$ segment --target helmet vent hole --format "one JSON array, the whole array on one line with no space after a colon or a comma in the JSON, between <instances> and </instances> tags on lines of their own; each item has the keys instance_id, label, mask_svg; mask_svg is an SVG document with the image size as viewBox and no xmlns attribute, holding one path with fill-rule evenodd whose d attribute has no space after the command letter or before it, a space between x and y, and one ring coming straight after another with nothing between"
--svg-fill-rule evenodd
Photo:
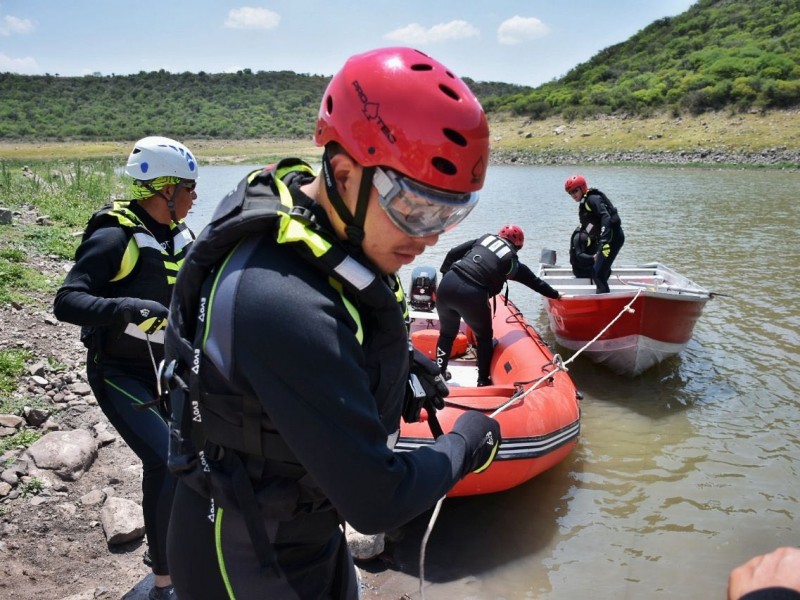
<instances>
[{"instance_id":1,"label":"helmet vent hole","mask_svg":"<svg viewBox=\"0 0 800 600\"><path fill-rule=\"evenodd\" d=\"M446 95L455 100L460 100L460 97L451 87L440 84L439 87L442 92Z\"/></svg>"},{"instance_id":2,"label":"helmet vent hole","mask_svg":"<svg viewBox=\"0 0 800 600\"><path fill-rule=\"evenodd\" d=\"M456 131L451 129L446 128L442 130L445 137L455 144L461 147L467 147L467 141L465 137L460 133Z\"/></svg>"},{"instance_id":3,"label":"helmet vent hole","mask_svg":"<svg viewBox=\"0 0 800 600\"><path fill-rule=\"evenodd\" d=\"M333 99L332 95L329 95L326 99L326 110L328 114L332 114L333 110Z\"/></svg>"},{"instance_id":4,"label":"helmet vent hole","mask_svg":"<svg viewBox=\"0 0 800 600\"><path fill-rule=\"evenodd\" d=\"M430 71L434 68L429 64L420 63L416 63L410 66L410 67L412 71Z\"/></svg>"},{"instance_id":5,"label":"helmet vent hole","mask_svg":"<svg viewBox=\"0 0 800 600\"><path fill-rule=\"evenodd\" d=\"M442 173L451 176L457 174L457 169L454 163L442 157L434 157L432 160L433 167Z\"/></svg>"}]
</instances>

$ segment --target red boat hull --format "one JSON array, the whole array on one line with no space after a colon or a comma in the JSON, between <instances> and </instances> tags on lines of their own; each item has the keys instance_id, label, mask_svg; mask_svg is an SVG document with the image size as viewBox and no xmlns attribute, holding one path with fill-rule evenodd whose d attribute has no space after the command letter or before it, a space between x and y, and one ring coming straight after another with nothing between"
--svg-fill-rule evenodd
<instances>
[{"instance_id":1,"label":"red boat hull","mask_svg":"<svg viewBox=\"0 0 800 600\"><path fill-rule=\"evenodd\" d=\"M587 357L623 375L635 376L661 361L682 351L691 340L695 326L712 294L663 265L655 263L638 267L623 267L615 271L617 277L611 280L611 293L598 295L588 280L575 279L565 268L543 266L540 276L562 293L562 299L545 299L550 327L559 345L574 351L582 350Z\"/></svg>"},{"instance_id":2,"label":"red boat hull","mask_svg":"<svg viewBox=\"0 0 800 600\"><path fill-rule=\"evenodd\" d=\"M602 329L622 312L634 295L623 295L569 298L562 300L548 300L548 313L551 329L559 345L575 351L579 350L600 335L585 352L589 358L621 374L635 376L661 361L682 351L692 338L694 327L703 310L706 300L682 300L654 298L641 295L632 304L633 314L625 311L617 321L601 334Z\"/></svg>"}]
</instances>

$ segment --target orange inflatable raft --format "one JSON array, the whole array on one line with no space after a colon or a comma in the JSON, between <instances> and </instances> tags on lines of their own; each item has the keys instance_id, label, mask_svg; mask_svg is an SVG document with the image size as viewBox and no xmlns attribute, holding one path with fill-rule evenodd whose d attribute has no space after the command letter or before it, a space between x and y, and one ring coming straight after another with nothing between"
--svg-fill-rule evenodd
<instances>
[{"instance_id":1,"label":"orange inflatable raft","mask_svg":"<svg viewBox=\"0 0 800 600\"><path fill-rule=\"evenodd\" d=\"M564 460L576 445L580 431L579 395L569 375L555 369L551 351L513 303L509 302L502 296L498 296L493 321L493 332L496 343L491 364L492 386L476 387L477 370L471 332L463 323L448 368L452 376L448 383L450 392L444 409L436 412L443 431L449 432L457 418L468 409L480 410L490 415L505 406L496 416L501 426L502 443L495 460L485 472L468 475L450 491L449 496L477 495L498 492L520 485ZM411 339L415 347L433 358L438 334L438 317L435 310L428 312L411 310ZM396 451L408 451L433 443L433 438L425 410L419 423L402 423Z\"/></svg>"}]
</instances>

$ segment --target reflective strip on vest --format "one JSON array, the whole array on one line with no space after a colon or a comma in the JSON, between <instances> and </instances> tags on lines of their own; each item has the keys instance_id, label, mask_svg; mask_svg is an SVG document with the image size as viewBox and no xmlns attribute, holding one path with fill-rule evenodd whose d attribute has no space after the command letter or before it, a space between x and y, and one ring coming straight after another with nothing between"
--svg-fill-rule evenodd
<instances>
[{"instance_id":1,"label":"reflective strip on vest","mask_svg":"<svg viewBox=\"0 0 800 600\"><path fill-rule=\"evenodd\" d=\"M111 282L115 282L121 280L132 272L139 258L139 248L133 236L129 241L122 258L119 271L111 280Z\"/></svg>"},{"instance_id":2,"label":"reflective strip on vest","mask_svg":"<svg viewBox=\"0 0 800 600\"><path fill-rule=\"evenodd\" d=\"M320 257L330 250L331 244L321 236L308 228L301 222L281 213L277 237L278 243L297 242L303 242L316 257ZM375 279L375 274L348 254L339 264L333 267L334 271L343 279L349 282L358 290L365 290ZM285 184L276 178L276 182L280 195L282 204L291 207L293 205L290 192Z\"/></svg>"},{"instance_id":3,"label":"reflective strip on vest","mask_svg":"<svg viewBox=\"0 0 800 600\"><path fill-rule=\"evenodd\" d=\"M139 251L145 247L160 253L166 270L166 280L169 285L174 285L177 275L186 253L193 240L191 233L185 223L181 222L177 225L172 225L173 239L172 237L173 252L171 256L142 224L131 219L132 213L125 207L120 207L111 212L123 226L134 228L133 236L126 249L118 272L110 281L118 281L129 275L133 270L139 258Z\"/></svg>"},{"instance_id":4,"label":"reflective strip on vest","mask_svg":"<svg viewBox=\"0 0 800 600\"><path fill-rule=\"evenodd\" d=\"M396 287L394 295L397 302L401 307L403 313L403 317L407 324L409 323L409 312L405 294L403 286L399 276L395 272L394 277Z\"/></svg>"},{"instance_id":5,"label":"reflective strip on vest","mask_svg":"<svg viewBox=\"0 0 800 600\"><path fill-rule=\"evenodd\" d=\"M355 335L359 345L363 344L364 333L359 312L358 310L347 297L344 292L341 282L329 276L328 280L330 285L339 292L345 307L357 326L357 330Z\"/></svg>"},{"instance_id":6,"label":"reflective strip on vest","mask_svg":"<svg viewBox=\"0 0 800 600\"><path fill-rule=\"evenodd\" d=\"M495 236L487 237L480 244L487 248L500 258L504 257L511 252L511 248L509 246L502 238Z\"/></svg>"}]
</instances>

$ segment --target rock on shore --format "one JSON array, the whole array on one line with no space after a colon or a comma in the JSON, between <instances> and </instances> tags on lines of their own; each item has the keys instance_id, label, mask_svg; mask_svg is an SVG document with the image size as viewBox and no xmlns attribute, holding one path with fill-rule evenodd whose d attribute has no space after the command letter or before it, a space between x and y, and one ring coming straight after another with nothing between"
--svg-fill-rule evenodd
<instances>
[{"instance_id":1,"label":"rock on shore","mask_svg":"<svg viewBox=\"0 0 800 600\"><path fill-rule=\"evenodd\" d=\"M794 169L800 168L800 152L781 147L768 149L758 152L728 152L717 150L674 151L652 152L635 151L617 152L583 153L552 151L539 152L520 150L498 151L492 153L493 162L499 164L535 165L588 164L642 164L679 166L697 165L711 167L718 165L745 167L767 167L783 166Z\"/></svg>"},{"instance_id":2,"label":"rock on shore","mask_svg":"<svg viewBox=\"0 0 800 600\"><path fill-rule=\"evenodd\" d=\"M0 442L16 435L39 436L35 442L9 449L0 456L0 598L11 600L110 600L114 599L145 600L153 578L143 560L146 545L141 504L141 462L111 426L93 396L85 375L85 349L79 339L80 327L57 321L51 313L52 295L31 292L28 302L0 306L0 349L25 351L30 357L24 374L19 378L16 391L6 398L6 405L21 407L20 414L0 414ZM59 283L71 265L54 257L28 256L28 265ZM355 555L366 561L383 551L383 536L360 536L351 530ZM47 224L32 210L13 215L17 222ZM365 573L366 585L380 575Z\"/></svg>"}]
</instances>

